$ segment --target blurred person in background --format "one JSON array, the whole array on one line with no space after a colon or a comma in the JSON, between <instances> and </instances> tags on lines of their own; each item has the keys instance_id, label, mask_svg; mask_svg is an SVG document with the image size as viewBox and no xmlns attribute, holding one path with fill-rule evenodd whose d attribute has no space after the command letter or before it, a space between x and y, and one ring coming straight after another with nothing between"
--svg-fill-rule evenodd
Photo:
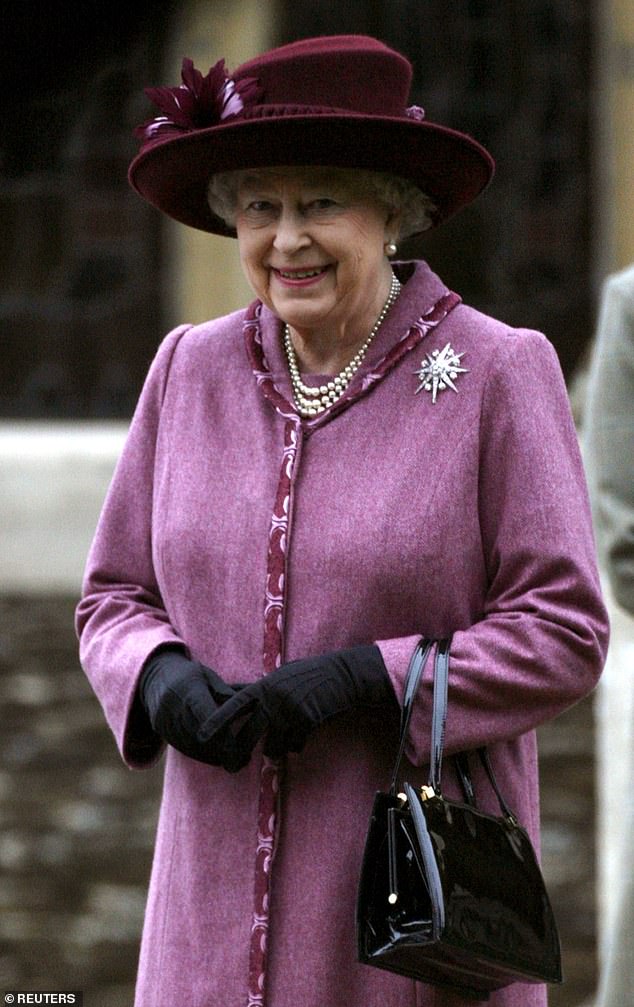
<instances>
[{"instance_id":1,"label":"blurred person in background","mask_svg":"<svg viewBox=\"0 0 634 1007\"><path fill-rule=\"evenodd\" d=\"M612 624L612 640L605 674L598 692L598 757L599 861L601 924L601 976L597 1007L624 1007L634 997L634 854L631 841L634 834L634 265L608 278L604 286L595 347L590 371L584 450L601 560L608 582Z\"/></svg>"},{"instance_id":2,"label":"blurred person in background","mask_svg":"<svg viewBox=\"0 0 634 1007\"><path fill-rule=\"evenodd\" d=\"M185 59L181 86L149 91L162 113L141 129L142 148L130 168L131 185L148 201L179 222L236 240L241 262L256 299L249 307L202 325L181 325L165 338L150 369L90 552L77 618L82 661L128 766L152 766L167 747L164 787L137 982L136 1007L380 1007L462 1007L464 997L356 963L355 899L373 794L390 781L407 667L420 637L453 634L448 752L488 746L503 790L536 844L539 833L536 727L589 693L601 671L608 637L583 473L563 378L554 349L537 331L513 329L468 307L421 261L398 261L397 242L438 225L474 200L492 178L493 159L474 139L428 120L422 108L407 105L413 69L405 58L371 37L340 36L303 40L258 56L228 76L222 60L204 76ZM425 781L432 698L428 673L416 700L408 751L413 777ZM491 1007L544 1007L545 987L515 984L490 996ZM447 793L460 795L458 781L447 781Z\"/></svg>"}]
</instances>

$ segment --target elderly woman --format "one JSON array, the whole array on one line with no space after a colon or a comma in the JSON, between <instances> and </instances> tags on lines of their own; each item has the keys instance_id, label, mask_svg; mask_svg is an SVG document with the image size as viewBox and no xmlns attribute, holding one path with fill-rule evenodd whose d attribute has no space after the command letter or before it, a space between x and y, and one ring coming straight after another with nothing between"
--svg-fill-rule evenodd
<instances>
[{"instance_id":1,"label":"elderly woman","mask_svg":"<svg viewBox=\"0 0 634 1007\"><path fill-rule=\"evenodd\" d=\"M346 36L305 40L263 54L227 76L221 62L204 77L185 60L182 86L149 92L163 113L141 130L143 145L129 172L132 184L143 197L181 223L237 238L242 265L257 299L247 308L201 326L182 325L166 337L149 372L91 549L78 617L82 660L128 766L150 766L167 745L164 788L137 983L136 1007L338 1007L453 1007L466 1002L458 995L357 963L354 930L356 888L372 797L390 778L407 666L419 638L453 633L448 752L488 745L502 789L536 842L539 828L535 728L591 690L603 664L606 636L583 474L562 378L554 350L536 331L514 330L464 305L423 262L394 262L398 239L438 224L474 199L492 177L492 159L476 141L425 119L422 109L406 107L412 68L404 58L372 38ZM430 724L430 682L427 674L411 721L408 757L424 775ZM544 987L515 984L490 996L493 1007L542 1007Z\"/></svg>"}]
</instances>

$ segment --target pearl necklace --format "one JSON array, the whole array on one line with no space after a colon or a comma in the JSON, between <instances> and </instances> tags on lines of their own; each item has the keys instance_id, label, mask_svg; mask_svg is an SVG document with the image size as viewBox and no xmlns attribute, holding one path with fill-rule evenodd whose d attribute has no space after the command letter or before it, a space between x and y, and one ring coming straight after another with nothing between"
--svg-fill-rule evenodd
<instances>
[{"instance_id":1,"label":"pearl necklace","mask_svg":"<svg viewBox=\"0 0 634 1007\"><path fill-rule=\"evenodd\" d=\"M325 384L318 387L306 385L302 382L297 359L292 342L288 323L284 328L284 346L290 374L294 400L298 413L304 417L313 417L320 414L342 397L362 362L371 343L392 306L400 293L401 285L397 277L393 274L389 293L386 301L368 337L350 362L335 376Z\"/></svg>"}]
</instances>

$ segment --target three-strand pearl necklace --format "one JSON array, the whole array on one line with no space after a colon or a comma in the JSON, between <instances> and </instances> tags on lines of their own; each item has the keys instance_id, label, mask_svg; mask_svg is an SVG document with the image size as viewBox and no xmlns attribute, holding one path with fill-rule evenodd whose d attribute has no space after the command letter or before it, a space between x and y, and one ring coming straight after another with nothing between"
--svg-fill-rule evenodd
<instances>
[{"instance_id":1,"label":"three-strand pearl necklace","mask_svg":"<svg viewBox=\"0 0 634 1007\"><path fill-rule=\"evenodd\" d=\"M352 359L340 372L326 383L318 387L305 385L301 379L297 358L292 343L289 326L284 326L284 344L290 375L295 405L299 414L304 417L314 417L327 409L342 397L364 359L370 345L389 311L399 295L401 284L393 273L389 294L386 301L368 337Z\"/></svg>"}]
</instances>

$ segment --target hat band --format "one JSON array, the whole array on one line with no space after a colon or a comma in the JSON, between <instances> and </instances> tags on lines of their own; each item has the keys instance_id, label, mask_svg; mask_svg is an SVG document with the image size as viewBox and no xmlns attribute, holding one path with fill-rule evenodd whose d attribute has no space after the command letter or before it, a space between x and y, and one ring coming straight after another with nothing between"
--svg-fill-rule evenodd
<instances>
[{"instance_id":1,"label":"hat band","mask_svg":"<svg viewBox=\"0 0 634 1007\"><path fill-rule=\"evenodd\" d=\"M293 104L261 104L245 106L238 115L231 118L232 123L248 119L257 119L311 116L336 116L358 118L372 118L372 113L365 112L361 114L353 109L333 106ZM383 119L396 119L401 120L405 118L420 121L425 120L425 110L419 106L413 105L408 107L401 113L387 112L383 110L375 112L376 117Z\"/></svg>"},{"instance_id":2,"label":"hat band","mask_svg":"<svg viewBox=\"0 0 634 1007\"><path fill-rule=\"evenodd\" d=\"M358 117L359 113L351 109L331 106L317 106L293 104L263 104L261 105L252 105L243 109L239 116L241 120L254 118L258 119L299 116L349 116Z\"/></svg>"}]
</instances>

